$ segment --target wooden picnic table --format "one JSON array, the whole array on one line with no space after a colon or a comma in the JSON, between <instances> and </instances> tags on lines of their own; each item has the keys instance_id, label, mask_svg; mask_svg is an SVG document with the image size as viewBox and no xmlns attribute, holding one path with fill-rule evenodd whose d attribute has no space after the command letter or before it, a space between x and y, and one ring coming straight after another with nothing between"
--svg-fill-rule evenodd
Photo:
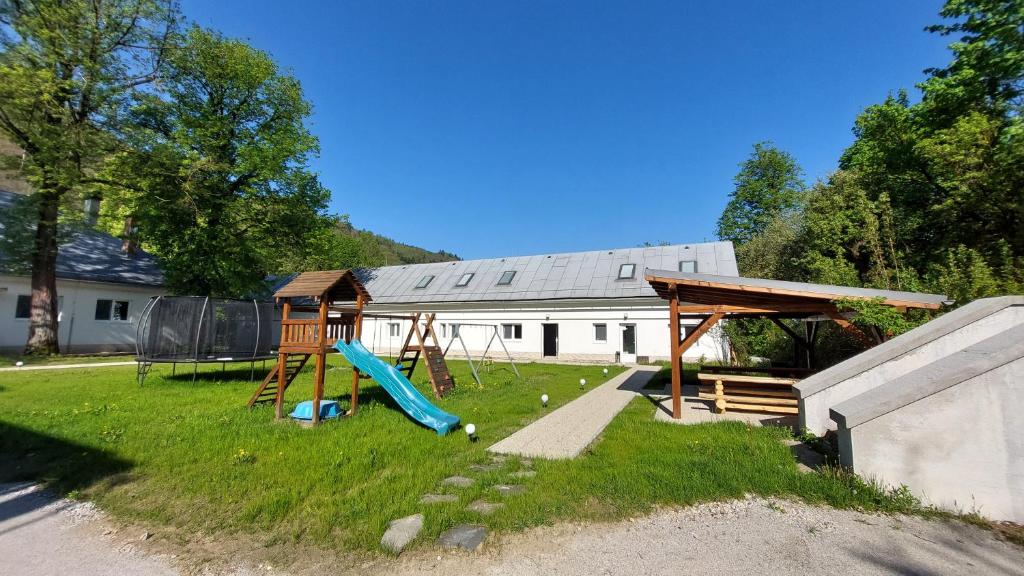
<instances>
[{"instance_id":1,"label":"wooden picnic table","mask_svg":"<svg viewBox=\"0 0 1024 576\"><path fill-rule=\"evenodd\" d=\"M708 365L701 365L698 372L722 374L764 374L775 376L803 378L816 372L814 369L807 368L785 367L762 367L740 366Z\"/></svg>"},{"instance_id":2,"label":"wooden picnic table","mask_svg":"<svg viewBox=\"0 0 1024 576\"><path fill-rule=\"evenodd\" d=\"M798 401L792 387L799 379L770 376L700 372L697 376L699 382L698 395L702 399L713 401L717 412L722 413L730 409L786 414L798 414Z\"/></svg>"}]
</instances>

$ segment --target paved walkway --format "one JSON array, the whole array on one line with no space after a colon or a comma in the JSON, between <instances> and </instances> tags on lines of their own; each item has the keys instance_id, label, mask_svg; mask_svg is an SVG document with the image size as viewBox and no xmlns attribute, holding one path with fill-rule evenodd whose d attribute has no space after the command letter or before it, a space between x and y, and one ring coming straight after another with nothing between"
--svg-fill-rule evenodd
<instances>
[{"instance_id":1,"label":"paved walkway","mask_svg":"<svg viewBox=\"0 0 1024 576\"><path fill-rule=\"evenodd\" d=\"M39 365L26 365L19 367L8 367L0 368L0 372L19 371L46 370L52 370L82 368L105 367L135 365L136 361L119 361L115 362L96 362L90 363Z\"/></svg>"},{"instance_id":2,"label":"paved walkway","mask_svg":"<svg viewBox=\"0 0 1024 576\"><path fill-rule=\"evenodd\" d=\"M626 371L571 402L563 406L488 448L490 452L554 459L566 459L576 457L591 443L621 410L633 399L660 368L656 366L639 366Z\"/></svg>"}]
</instances>

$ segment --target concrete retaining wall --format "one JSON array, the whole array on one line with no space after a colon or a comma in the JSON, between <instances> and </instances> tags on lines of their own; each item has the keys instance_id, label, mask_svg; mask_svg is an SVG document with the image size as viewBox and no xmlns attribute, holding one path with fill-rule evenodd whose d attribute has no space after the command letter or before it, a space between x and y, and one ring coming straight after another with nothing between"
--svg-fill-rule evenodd
<instances>
[{"instance_id":1,"label":"concrete retaining wall","mask_svg":"<svg viewBox=\"0 0 1024 576\"><path fill-rule=\"evenodd\" d=\"M872 390L842 403L832 409L832 416L839 424L840 461L862 477L890 486L906 485L925 503L960 512L976 512L993 519L1024 523L1024 343L1024 324L893 380L890 385Z\"/></svg>"},{"instance_id":2,"label":"concrete retaining wall","mask_svg":"<svg viewBox=\"0 0 1024 576\"><path fill-rule=\"evenodd\" d=\"M836 429L836 423L832 421L829 410L837 404L893 381L911 372L997 334L1013 326L1024 324L1024 296L1008 296L978 300L940 317L905 334L801 381L795 387L799 400L799 425L819 435Z\"/></svg>"}]
</instances>

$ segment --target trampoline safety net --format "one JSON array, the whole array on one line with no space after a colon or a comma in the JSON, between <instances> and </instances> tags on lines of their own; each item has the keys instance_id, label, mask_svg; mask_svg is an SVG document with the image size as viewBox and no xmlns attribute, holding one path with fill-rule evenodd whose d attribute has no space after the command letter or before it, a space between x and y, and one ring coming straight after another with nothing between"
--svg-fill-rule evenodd
<instances>
[{"instance_id":1,"label":"trampoline safety net","mask_svg":"<svg viewBox=\"0 0 1024 576\"><path fill-rule=\"evenodd\" d=\"M136 344L138 360L142 362L214 362L226 360L248 360L272 358L274 313L274 305L268 302L184 296L165 296L152 299L145 310L139 324Z\"/></svg>"}]
</instances>

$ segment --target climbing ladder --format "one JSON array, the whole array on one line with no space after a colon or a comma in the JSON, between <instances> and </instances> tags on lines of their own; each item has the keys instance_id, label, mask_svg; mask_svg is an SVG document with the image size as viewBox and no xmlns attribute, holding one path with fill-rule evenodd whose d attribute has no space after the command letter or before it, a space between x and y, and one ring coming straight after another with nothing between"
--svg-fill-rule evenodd
<instances>
[{"instance_id":1,"label":"climbing ladder","mask_svg":"<svg viewBox=\"0 0 1024 576\"><path fill-rule=\"evenodd\" d=\"M278 394L277 382L281 359L279 361L264 379L255 393L247 403L250 408L256 404L265 402L276 403ZM288 354L280 356L284 359L285 375L285 391L296 376L303 368L311 356L310 354Z\"/></svg>"},{"instance_id":2,"label":"climbing ladder","mask_svg":"<svg viewBox=\"0 0 1024 576\"><path fill-rule=\"evenodd\" d=\"M427 314L425 325L421 333L419 322L423 314L417 312L412 319L412 325L401 350L396 360L396 368L410 379L421 357L424 357L427 363L429 377L436 396L440 398L449 393L454 388L454 383L448 369L441 349L433 329L435 314ZM428 337L433 345L426 344ZM416 343L413 343L413 336L416 336Z\"/></svg>"}]
</instances>

